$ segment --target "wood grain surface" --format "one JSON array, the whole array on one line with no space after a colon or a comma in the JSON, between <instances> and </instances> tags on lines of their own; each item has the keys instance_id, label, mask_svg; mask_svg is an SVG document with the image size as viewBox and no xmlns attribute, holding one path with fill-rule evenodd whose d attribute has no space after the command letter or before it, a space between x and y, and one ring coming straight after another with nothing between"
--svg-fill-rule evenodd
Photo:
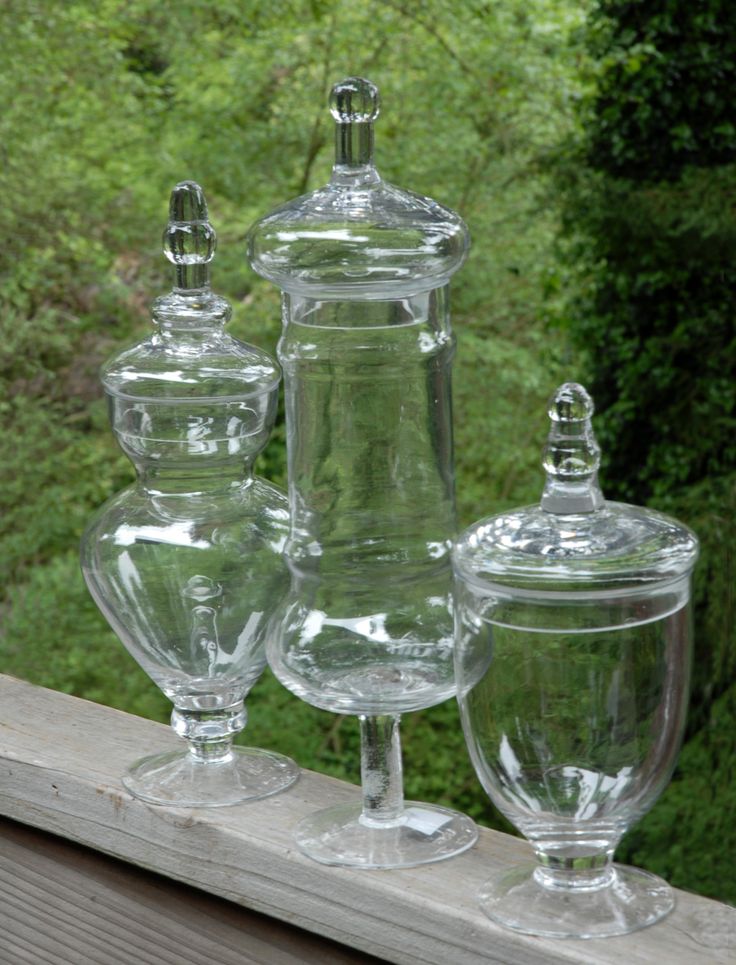
<instances>
[{"instance_id":1,"label":"wood grain surface","mask_svg":"<svg viewBox=\"0 0 736 965\"><path fill-rule=\"evenodd\" d=\"M0 819L0 962L34 965L302 965L382 965L380 960L183 885L7 819Z\"/></svg>"},{"instance_id":2,"label":"wood grain surface","mask_svg":"<svg viewBox=\"0 0 736 965\"><path fill-rule=\"evenodd\" d=\"M325 867L302 856L293 845L292 828L301 817L331 804L357 798L355 787L305 770L289 792L233 808L184 810L148 805L131 797L121 786L119 776L139 756L179 745L170 728L0 675L0 814L119 858L398 965L622 965L733 965L736 961L736 908L678 891L676 911L655 926L620 938L582 941L550 940L521 935L494 925L477 908L476 893L492 868L503 869L529 861L532 854L524 841L483 829L477 847L455 859L414 869L374 872Z\"/></svg>"}]
</instances>

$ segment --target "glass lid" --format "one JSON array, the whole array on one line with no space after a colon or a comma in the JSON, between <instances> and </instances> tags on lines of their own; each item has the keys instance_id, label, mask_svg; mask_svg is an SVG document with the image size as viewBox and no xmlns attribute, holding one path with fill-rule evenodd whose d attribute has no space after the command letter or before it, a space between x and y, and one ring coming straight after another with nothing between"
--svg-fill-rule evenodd
<instances>
[{"instance_id":1,"label":"glass lid","mask_svg":"<svg viewBox=\"0 0 736 965\"><path fill-rule=\"evenodd\" d=\"M369 80L352 76L333 86L329 107L335 122L335 164L328 185L287 203L257 222L248 234L248 256L254 270L289 293L328 298L390 298L443 286L464 261L469 247L469 233L459 215L428 198L401 189L383 181L375 167L373 157L374 123L379 113L379 91Z\"/></svg>"},{"instance_id":2,"label":"glass lid","mask_svg":"<svg viewBox=\"0 0 736 965\"><path fill-rule=\"evenodd\" d=\"M216 234L209 221L206 201L201 187L193 181L185 181L176 185L171 194L168 224L163 234L164 253L175 269L175 285L170 293L157 299L153 307L154 335L109 360L100 373L105 390L113 396L134 401L209 399L237 399L272 392L280 381L280 370L275 360L263 350L235 339L223 330L232 313L229 303L210 289L210 264L215 254Z\"/></svg>"},{"instance_id":3,"label":"glass lid","mask_svg":"<svg viewBox=\"0 0 736 965\"><path fill-rule=\"evenodd\" d=\"M691 530L672 518L647 508L605 501L598 483L600 452L591 424L594 403L581 384L565 383L555 392L549 407L551 426L543 457L546 480L540 504L517 509L483 519L466 530L457 542L454 554L456 568L461 578L480 583L488 582L527 589L556 590L616 589L670 581L689 573L697 560L698 542Z\"/></svg>"}]
</instances>

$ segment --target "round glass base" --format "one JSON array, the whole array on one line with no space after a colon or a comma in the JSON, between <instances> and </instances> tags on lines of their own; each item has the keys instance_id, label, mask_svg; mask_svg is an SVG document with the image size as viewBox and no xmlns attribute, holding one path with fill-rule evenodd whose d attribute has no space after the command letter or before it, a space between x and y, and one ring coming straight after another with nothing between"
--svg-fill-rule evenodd
<instances>
[{"instance_id":1,"label":"round glass base","mask_svg":"<svg viewBox=\"0 0 736 965\"><path fill-rule=\"evenodd\" d=\"M478 831L472 820L463 814L438 806L406 801L404 811L396 821L376 823L365 820L360 804L340 805L317 812L300 821L295 832L297 845L303 853L323 864L369 869L384 869L410 867L450 858L470 848L477 841Z\"/></svg>"},{"instance_id":2,"label":"round glass base","mask_svg":"<svg viewBox=\"0 0 736 965\"><path fill-rule=\"evenodd\" d=\"M260 749L237 746L233 748L225 760L201 761L187 750L148 756L134 763L122 779L122 783L131 794L148 803L181 807L223 807L261 798L280 792L294 783L299 775L299 767L287 757Z\"/></svg>"},{"instance_id":3,"label":"round glass base","mask_svg":"<svg viewBox=\"0 0 736 965\"><path fill-rule=\"evenodd\" d=\"M653 924L668 914L674 906L674 895L667 883L653 874L632 867L613 865L609 884L596 889L544 886L535 877L535 866L516 869L486 882L479 894L481 910L494 921L509 928L532 935L556 938L600 938L626 934Z\"/></svg>"}]
</instances>

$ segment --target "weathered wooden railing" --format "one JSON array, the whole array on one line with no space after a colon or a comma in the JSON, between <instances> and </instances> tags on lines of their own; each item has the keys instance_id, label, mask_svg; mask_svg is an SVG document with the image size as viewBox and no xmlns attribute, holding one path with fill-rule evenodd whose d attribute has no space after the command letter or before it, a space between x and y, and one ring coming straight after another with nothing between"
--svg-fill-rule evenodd
<instances>
[{"instance_id":1,"label":"weathered wooden railing","mask_svg":"<svg viewBox=\"0 0 736 965\"><path fill-rule=\"evenodd\" d=\"M356 797L355 787L305 770L296 786L281 795L238 807L209 810L179 810L147 805L133 798L120 786L119 775L140 754L177 745L170 728L0 675L0 814L154 871L280 921L293 937L292 925L394 963L533 965L622 965L733 965L736 960L736 908L678 891L676 911L658 925L621 938L586 941L560 941L528 937L494 926L476 907L475 894L492 866L507 867L529 858L528 845L510 836L482 829L478 846L453 860L414 869L378 872L363 872L320 866L296 852L290 833L296 821L317 808ZM0 876L0 930L13 927L13 904L5 902L2 891L12 892L13 884ZM242 961L286 961L251 952ZM92 961L125 961L124 948L120 958L103 956ZM231 948L221 961L234 961ZM305 935L305 949L315 938ZM326 953L323 961L338 961ZM57 961L30 957L28 961Z\"/></svg>"}]
</instances>

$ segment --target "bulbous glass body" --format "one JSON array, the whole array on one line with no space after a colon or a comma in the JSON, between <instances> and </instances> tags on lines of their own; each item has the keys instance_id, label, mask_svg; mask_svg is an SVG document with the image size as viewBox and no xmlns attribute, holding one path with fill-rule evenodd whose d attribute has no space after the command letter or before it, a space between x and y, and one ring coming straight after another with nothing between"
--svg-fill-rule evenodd
<instances>
[{"instance_id":1,"label":"bulbous glass body","mask_svg":"<svg viewBox=\"0 0 736 965\"><path fill-rule=\"evenodd\" d=\"M669 589L672 610L652 617L649 594L620 596L613 603L619 623L588 627L588 604L560 593L559 607L566 610L561 627L549 626L549 606L507 595L501 603L491 589L464 584L458 592L459 626L459 690L471 757L485 790L502 813L530 840L543 861L553 866L558 862L613 851L624 831L651 807L671 776L686 717L691 645L688 579ZM463 668L468 655L482 645L493 656L480 680L466 688Z\"/></svg>"},{"instance_id":2,"label":"bulbous glass body","mask_svg":"<svg viewBox=\"0 0 736 965\"><path fill-rule=\"evenodd\" d=\"M244 347L221 330L153 337L143 350L139 345L115 358L103 371L115 438L135 465L138 481L106 502L89 526L83 542L82 568L95 599L131 654L177 707L195 710L216 709L243 700L265 666L266 625L288 585L288 574L281 558L288 530L288 503L282 491L251 474L253 461L268 439L275 414L278 370L266 354ZM240 361L239 375L256 369L265 376L263 390L240 399L236 395L185 398L181 379L187 362L195 375L210 367L215 370L224 353ZM244 388L218 374L217 388L229 392ZM127 377L132 370L135 376L135 395ZM177 382L164 378L170 370L176 371ZM151 374L141 376L142 357Z\"/></svg>"},{"instance_id":3,"label":"bulbous glass body","mask_svg":"<svg viewBox=\"0 0 736 965\"><path fill-rule=\"evenodd\" d=\"M236 479L225 485L218 469L210 477L189 478L184 490L182 476L176 475L174 492L151 487L151 480L145 478L107 501L90 525L84 538L83 571L93 596L129 652L179 710L214 711L241 704L265 666L266 629L276 601L281 599L289 583L281 556L288 526L288 506L284 494L258 478ZM156 477L156 486L168 487L165 473Z\"/></svg>"},{"instance_id":4,"label":"bulbous glass body","mask_svg":"<svg viewBox=\"0 0 736 965\"><path fill-rule=\"evenodd\" d=\"M519 930L552 936L587 937L620 934L654 922L673 906L668 885L645 872L612 865L612 855L623 833L652 806L672 774L685 723L691 659L690 578L698 543L688 529L654 511L602 501L595 477L599 455L588 422L593 409L580 386L562 386L550 411L557 420L548 449L548 482L542 504L484 519L461 535L456 547L458 696L468 748L479 779L494 804L532 843L539 865L490 880L481 896L482 907L492 918Z\"/></svg>"}]
</instances>

